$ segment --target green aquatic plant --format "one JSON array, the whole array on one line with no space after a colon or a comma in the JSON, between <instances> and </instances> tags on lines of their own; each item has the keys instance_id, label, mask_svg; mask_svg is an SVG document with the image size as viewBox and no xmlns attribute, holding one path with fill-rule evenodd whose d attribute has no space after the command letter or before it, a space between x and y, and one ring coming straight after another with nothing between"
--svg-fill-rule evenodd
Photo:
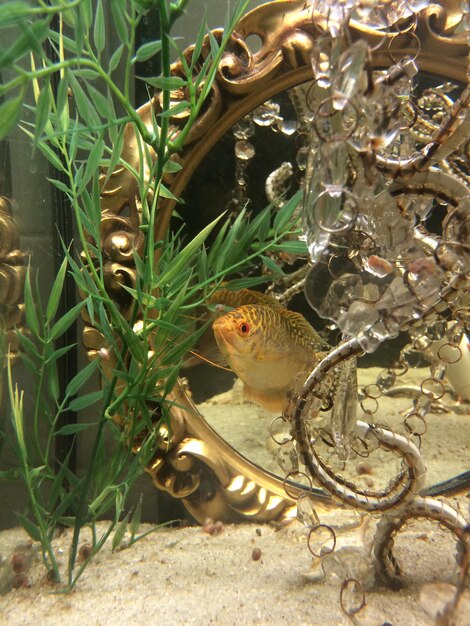
<instances>
[{"instance_id":1,"label":"green aquatic plant","mask_svg":"<svg viewBox=\"0 0 470 626\"><path fill-rule=\"evenodd\" d=\"M40 2L5 2L0 8L0 32L14 31L14 43L0 54L0 70L4 79L0 87L0 139L18 125L57 173L48 179L68 200L77 235L74 244L63 242L64 259L46 299L40 292L32 264L26 274L24 296L27 333L18 336L22 349L21 359L33 377L32 388L20 389L10 366L6 367L14 438L8 442L15 450L19 466L3 473L2 478L19 477L28 491L28 508L17 517L31 537L41 543L44 564L53 580L63 582L65 590L72 590L88 562L78 563L80 531L87 526L92 528L92 554L98 551L114 530L113 548L130 527L131 543L137 540L141 506L126 515L126 497L158 444L161 423L169 424L170 396L184 357L208 325L202 321L195 329L194 320L210 294L224 281L233 289L253 286L266 280L265 276L244 277L256 262L265 263L271 272L282 273L267 253L297 244L287 238L298 231L294 214L301 195L297 194L277 213L269 206L251 220L243 210L234 222L221 216L186 243L182 232L168 235L163 242L153 238L159 200L172 195L163 182L165 173L178 167L170 158L180 150L211 89L221 57L236 23L248 6L250 0L239 0L227 17L222 38L218 42L203 20L190 59L183 57L170 34L175 21L187 5L187 0L112 0L110 20L105 20L103 0L63 0L52 4ZM144 241L142 252L135 251L136 287L126 287L133 300L130 314L124 315L106 288L103 251L100 244L100 170L111 174L117 166L126 168L134 175L142 207L140 228ZM60 360L75 345L57 343L82 314L103 334L107 347L60 388L58 371ZM160 54L161 76L144 80L162 92L163 113L153 118L153 129L147 128L131 102L131 85L135 63ZM69 453L59 460L54 452L58 436L80 437L84 430L93 437L85 472L72 472ZM73 529L66 581L62 581L52 539L63 525ZM186 90L187 100L175 106L188 109L187 121L176 137L169 134L169 115L176 112L170 101L170 90L182 87ZM157 11L160 36L136 49L136 28L148 9ZM140 167L136 170L121 157L125 125L131 124L140 140ZM67 276L71 276L82 299L62 315L59 306ZM62 414L86 410L97 418L92 422L63 423ZM104 53L108 27L115 29L121 43L107 60ZM175 78L170 71L171 50L176 50L187 76ZM208 31L209 54L195 78L198 57ZM103 516L112 517L104 533L98 537L96 521ZM90 391L89 386L99 372L102 385ZM31 410L24 407L24 394L34 397ZM130 443L139 439L138 452L132 453ZM115 361L105 376L110 354ZM210 247L205 244L209 235L214 239Z\"/></svg>"}]
</instances>

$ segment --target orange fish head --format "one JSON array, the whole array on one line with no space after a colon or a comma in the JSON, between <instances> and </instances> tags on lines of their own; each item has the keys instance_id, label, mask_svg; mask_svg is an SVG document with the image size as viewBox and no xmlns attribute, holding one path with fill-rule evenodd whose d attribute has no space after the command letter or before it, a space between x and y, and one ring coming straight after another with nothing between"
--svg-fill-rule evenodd
<instances>
[{"instance_id":1,"label":"orange fish head","mask_svg":"<svg viewBox=\"0 0 470 626\"><path fill-rule=\"evenodd\" d=\"M259 348L257 339L259 334L256 330L255 326L249 316L244 314L241 307L216 319L212 326L215 338L220 349L232 365L233 356L255 356Z\"/></svg>"}]
</instances>

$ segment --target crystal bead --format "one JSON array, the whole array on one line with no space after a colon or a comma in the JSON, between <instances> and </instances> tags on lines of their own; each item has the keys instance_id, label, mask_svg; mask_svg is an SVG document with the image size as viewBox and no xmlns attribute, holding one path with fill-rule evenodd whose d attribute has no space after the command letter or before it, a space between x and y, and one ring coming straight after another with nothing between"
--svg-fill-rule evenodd
<instances>
[{"instance_id":1,"label":"crystal bead","mask_svg":"<svg viewBox=\"0 0 470 626\"><path fill-rule=\"evenodd\" d=\"M343 612L349 617L356 615L365 605L365 596L363 588L359 581L352 578L349 578L343 582L340 594L340 602Z\"/></svg>"},{"instance_id":2,"label":"crystal bead","mask_svg":"<svg viewBox=\"0 0 470 626\"><path fill-rule=\"evenodd\" d=\"M353 337L368 330L379 318L378 312L374 306L368 303L357 300L352 302L350 307L341 319L341 329L343 333Z\"/></svg>"},{"instance_id":3,"label":"crystal bead","mask_svg":"<svg viewBox=\"0 0 470 626\"><path fill-rule=\"evenodd\" d=\"M348 164L348 152L346 142L335 142L322 144L320 149L316 151L313 167L314 174L324 187L341 188L347 183L348 175L347 162Z\"/></svg>"},{"instance_id":4,"label":"crystal bead","mask_svg":"<svg viewBox=\"0 0 470 626\"><path fill-rule=\"evenodd\" d=\"M372 2L361 2L356 5L352 18L353 19L360 22L364 25L376 31L380 30L384 31L388 26L385 10L378 6L373 0Z\"/></svg>"},{"instance_id":5,"label":"crystal bead","mask_svg":"<svg viewBox=\"0 0 470 626\"><path fill-rule=\"evenodd\" d=\"M356 0L341 0L339 3L338 0L312 0L312 11L314 19L320 17L326 19L326 28L333 37L334 38L339 32L343 23L351 9L356 5Z\"/></svg>"},{"instance_id":6,"label":"crystal bead","mask_svg":"<svg viewBox=\"0 0 470 626\"><path fill-rule=\"evenodd\" d=\"M296 450L293 441L288 441L280 446L278 450L277 461L280 468L286 473L297 472L299 468L299 463Z\"/></svg>"},{"instance_id":7,"label":"crystal bead","mask_svg":"<svg viewBox=\"0 0 470 626\"><path fill-rule=\"evenodd\" d=\"M430 345L431 344L431 340L428 336L424 335L421 335L414 341L413 346L417 351L423 351L427 349Z\"/></svg>"},{"instance_id":8,"label":"crystal bead","mask_svg":"<svg viewBox=\"0 0 470 626\"><path fill-rule=\"evenodd\" d=\"M396 379L396 375L391 371L387 370L383 370L377 378L376 384L381 390L385 391L391 388L394 384Z\"/></svg>"},{"instance_id":9,"label":"crystal bead","mask_svg":"<svg viewBox=\"0 0 470 626\"><path fill-rule=\"evenodd\" d=\"M386 319L387 323L383 320L380 319L372 325L369 332L369 336L376 339L381 343L387 339L391 339L397 337L399 333L400 329L399 324L394 320Z\"/></svg>"},{"instance_id":10,"label":"crystal bead","mask_svg":"<svg viewBox=\"0 0 470 626\"><path fill-rule=\"evenodd\" d=\"M298 149L296 156L296 161L298 166L300 170L305 170L307 166L307 162L309 153L309 148L305 146Z\"/></svg>"},{"instance_id":11,"label":"crystal bead","mask_svg":"<svg viewBox=\"0 0 470 626\"><path fill-rule=\"evenodd\" d=\"M463 337L464 330L462 323L457 323L453 324L449 324L448 329L446 334L448 342L455 345L459 345Z\"/></svg>"},{"instance_id":12,"label":"crystal bead","mask_svg":"<svg viewBox=\"0 0 470 626\"><path fill-rule=\"evenodd\" d=\"M334 401L331 417L331 426L333 439L339 459L344 460L346 459L350 450L350 440L356 423L357 413L357 375L355 359L350 359L338 365L339 373L333 403Z\"/></svg>"},{"instance_id":13,"label":"crystal bead","mask_svg":"<svg viewBox=\"0 0 470 626\"><path fill-rule=\"evenodd\" d=\"M330 186L315 197L311 205L311 210L313 221L318 228L330 233L337 233L345 231L352 227L357 213L357 204L353 195L342 187L334 186Z\"/></svg>"},{"instance_id":14,"label":"crystal bead","mask_svg":"<svg viewBox=\"0 0 470 626\"><path fill-rule=\"evenodd\" d=\"M243 118L236 124L233 127L232 132L235 138L242 140L246 140L254 134L255 130L255 126L251 117L251 115L248 115Z\"/></svg>"},{"instance_id":15,"label":"crystal bead","mask_svg":"<svg viewBox=\"0 0 470 626\"><path fill-rule=\"evenodd\" d=\"M235 144L235 156L239 159L244 160L248 160L252 159L255 155L255 150L254 146L250 142L242 140L238 140Z\"/></svg>"},{"instance_id":16,"label":"crystal bead","mask_svg":"<svg viewBox=\"0 0 470 626\"><path fill-rule=\"evenodd\" d=\"M431 373L433 378L437 380L440 380L444 378L447 368L445 364L438 361L431 365Z\"/></svg>"},{"instance_id":17,"label":"crystal bead","mask_svg":"<svg viewBox=\"0 0 470 626\"><path fill-rule=\"evenodd\" d=\"M297 519L303 524L308 527L316 526L319 522L319 519L315 509L315 501L310 494L306 493L302 493L299 497L297 501Z\"/></svg>"},{"instance_id":18,"label":"crystal bead","mask_svg":"<svg viewBox=\"0 0 470 626\"><path fill-rule=\"evenodd\" d=\"M307 280L305 288L305 292L307 300L320 316L331 319L336 322L346 313L350 306L351 302L362 296L363 288L362 281L359 276L351 274L347 274L332 282L325 296L321 297L316 286L317 280L314 279L315 275L313 273L311 280Z\"/></svg>"},{"instance_id":19,"label":"crystal bead","mask_svg":"<svg viewBox=\"0 0 470 626\"><path fill-rule=\"evenodd\" d=\"M311 60L314 77L318 86L324 89L328 89L331 85L337 62L341 53L342 49L340 41L329 36L321 36L316 39L312 51Z\"/></svg>"},{"instance_id":20,"label":"crystal bead","mask_svg":"<svg viewBox=\"0 0 470 626\"><path fill-rule=\"evenodd\" d=\"M280 106L276 103L274 103L269 101L257 107L253 112L253 121L259 126L270 126L276 123L279 118Z\"/></svg>"},{"instance_id":21,"label":"crystal bead","mask_svg":"<svg viewBox=\"0 0 470 626\"><path fill-rule=\"evenodd\" d=\"M367 44L364 39L359 39L346 50L341 56L339 60L339 67L332 84L333 92L333 107L337 110L343 110L348 102L355 96L356 92L363 89L366 85L367 77L364 71L364 66L369 49Z\"/></svg>"},{"instance_id":22,"label":"crystal bead","mask_svg":"<svg viewBox=\"0 0 470 626\"><path fill-rule=\"evenodd\" d=\"M284 120L283 118L279 118L276 125L280 132L287 136L291 136L296 132L297 128L297 124L296 120Z\"/></svg>"},{"instance_id":23,"label":"crystal bead","mask_svg":"<svg viewBox=\"0 0 470 626\"><path fill-rule=\"evenodd\" d=\"M365 270L369 273L379 278L383 278L389 275L394 271L394 267L392 263L385 259L376 255L371 255L363 260L363 265Z\"/></svg>"}]
</instances>

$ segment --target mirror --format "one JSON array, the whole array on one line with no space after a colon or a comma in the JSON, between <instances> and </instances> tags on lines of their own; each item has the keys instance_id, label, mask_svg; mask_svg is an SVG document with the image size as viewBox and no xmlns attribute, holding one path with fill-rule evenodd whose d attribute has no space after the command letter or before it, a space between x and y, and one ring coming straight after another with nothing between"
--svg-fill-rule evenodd
<instances>
[{"instance_id":1,"label":"mirror","mask_svg":"<svg viewBox=\"0 0 470 626\"><path fill-rule=\"evenodd\" d=\"M270 201L279 208L302 186L307 164L311 110L315 108L315 84L308 81L274 97L255 109L227 132L202 161L186 187L184 194L185 204L178 210L191 237L202 229L205 222L216 217L220 205L237 216L244 207L254 220ZM452 446L462 428L469 428L470 424L461 417L468 409L468 403L457 401L458 393L451 385L441 386L432 380L430 356L410 342L409 335L404 332L395 339L380 346L377 351L358 360L359 411L363 419L387 424L394 431L405 432L412 428L412 420L407 415L424 390L431 394L431 386L440 391L431 408L432 418L419 430L421 449L425 457L435 456L436 441ZM279 448L276 442L288 436L288 429L279 416L244 398L243 383L235 374L220 369L204 361L204 355L218 357L213 331L208 331L195 350L202 357L192 356L181 373L187 378L191 398L210 426L237 451L264 470L282 476L278 458ZM330 278L321 266L309 275L309 282L304 283L309 266L306 250L297 256L281 253L271 256L285 274L281 278L260 261L251 268L251 277L267 274L269 280L258 288L277 298L278 303L300 312L333 347L340 341L340 333L327 317L321 317L308 303L308 289L323 291ZM440 104L450 107L454 100L444 92L457 94L462 91L455 85L447 84L444 91L439 81L428 75L419 77L413 89L422 125L432 109L435 116L444 114ZM368 457L358 451L352 470L355 480L369 485L385 483L393 471L393 462L389 455ZM396 191L403 204L420 203L429 214L425 223L430 232L437 235L442 232L441 223L447 209L443 198ZM431 486L460 473L465 466L465 447L443 463L428 463L427 485ZM456 154L450 162L458 181L464 172L458 168L461 161ZM393 366L401 358L410 358L408 372ZM234 290L231 305L242 304L245 294ZM224 306L225 293L217 302L217 292L213 300ZM331 416L327 411L324 416L325 425ZM318 296L312 306L317 306L322 298Z\"/></svg>"},{"instance_id":2,"label":"mirror","mask_svg":"<svg viewBox=\"0 0 470 626\"><path fill-rule=\"evenodd\" d=\"M293 445L312 476L327 470L318 462L312 440L329 450L343 446L342 453L333 455L341 472L348 452L361 458L361 444L369 451L371 437L380 440L381 455L387 447L399 449L398 466L411 438L424 449L424 431L432 427L424 419L433 403L438 410L457 409L454 396L445 396L441 371L427 362L427 350L435 347L440 363L467 372L466 353L459 345L464 341L467 305L462 298L467 253L466 159L468 94L463 88L468 47L459 25L462 17L455 3L449 2L397 17L397 25L382 25L383 15L352 16L348 23L345 48L332 57L328 20L302 2L266 3L243 18L220 67L217 85L181 155L182 171L167 178L174 196L184 195L188 207L180 211L189 231L198 229L227 206L236 213L249 199L254 218L266 203L265 182L278 186L270 200L283 204L285 161L293 164L292 189L296 191L306 171L303 231L306 244L302 254L295 240L292 271L305 272L292 285L299 283L298 309L310 319L330 345L308 377L295 387L285 416L290 433L280 455L290 458ZM182 500L195 517L273 519L291 508L299 493L298 487L287 488L266 444L271 416L260 417L258 407L239 403L239 389L225 404L232 378L206 392L189 368L186 374L189 382L176 387L172 429L168 434L168 454L157 453L148 470L156 485ZM113 221L127 201L132 210L134 193L124 173L116 172L109 189L103 191L103 215L112 238ZM363 353L359 360L359 398L336 370ZM341 85L340 97L328 95L333 62L342 64L350 83ZM388 488L370 484L372 470L356 459L353 477L370 487L358 490L367 494ZM162 237L167 232L174 203L170 198L161 206L155 237ZM325 479L330 494L312 489L317 502L332 507L339 483ZM306 426L304 404L320 391L320 405L313 408L314 425ZM290 293L289 277L267 285L273 296ZM268 257L263 271L286 272L286 259ZM217 380L224 375L200 367L199 380ZM253 54L245 43L252 34L260 37L261 47ZM397 384L406 399L397 401L395 382L407 370L405 385ZM159 96L140 110L141 118L148 120ZM123 155L132 164L133 138L129 134ZM373 99L393 85L398 86L389 100ZM393 439L395 417L402 424L403 438ZM422 456L417 451L410 469L417 475ZM335 176L343 177L334 194L324 187L329 176L334 178L325 185L338 186ZM350 431L359 403L359 433ZM85 342L92 348L93 329L85 330ZM367 117L353 98L364 97ZM332 403L330 420L319 414ZM353 492L352 501L374 498ZM371 201L371 223L363 208ZM415 364L430 371L409 372ZM440 469L428 480L443 479ZM455 469L465 469L457 454ZM369 123L376 124L372 144ZM368 231L372 222L377 232L373 238ZM312 87L312 52L316 84ZM440 289L432 282L434 267ZM463 427L455 415L454 429ZM400 249L409 237L409 250ZM380 302L380 316L372 310ZM253 277L263 269L252 267ZM347 141L353 150L343 151Z\"/></svg>"}]
</instances>

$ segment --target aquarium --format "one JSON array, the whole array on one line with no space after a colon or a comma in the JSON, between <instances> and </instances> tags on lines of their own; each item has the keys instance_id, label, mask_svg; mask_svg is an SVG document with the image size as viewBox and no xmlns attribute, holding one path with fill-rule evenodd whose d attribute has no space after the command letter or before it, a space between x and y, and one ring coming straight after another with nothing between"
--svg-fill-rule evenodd
<instances>
[{"instance_id":1,"label":"aquarium","mask_svg":"<svg viewBox=\"0 0 470 626\"><path fill-rule=\"evenodd\" d=\"M7 43L1 57L0 295L2 372L0 437L0 604L12 619L14 608L41 622L42 613L29 613L33 597L52 607L51 596L81 589L98 612L111 590L128 588L132 575L139 583L135 592L149 596L151 578L167 599L156 609L168 623L232 623L237 612L244 623L462 623L469 610L470 376L469 300L470 124L468 7L457 1L278 0L271 2L200 3L196 0L72 0L55 3L4 2L0 9L0 27ZM134 596L114 603L108 620L139 623ZM202 608L194 615L178 587L192 589ZM101 598L90 590L111 570ZM84 605L70 600L76 618Z\"/></svg>"}]
</instances>

